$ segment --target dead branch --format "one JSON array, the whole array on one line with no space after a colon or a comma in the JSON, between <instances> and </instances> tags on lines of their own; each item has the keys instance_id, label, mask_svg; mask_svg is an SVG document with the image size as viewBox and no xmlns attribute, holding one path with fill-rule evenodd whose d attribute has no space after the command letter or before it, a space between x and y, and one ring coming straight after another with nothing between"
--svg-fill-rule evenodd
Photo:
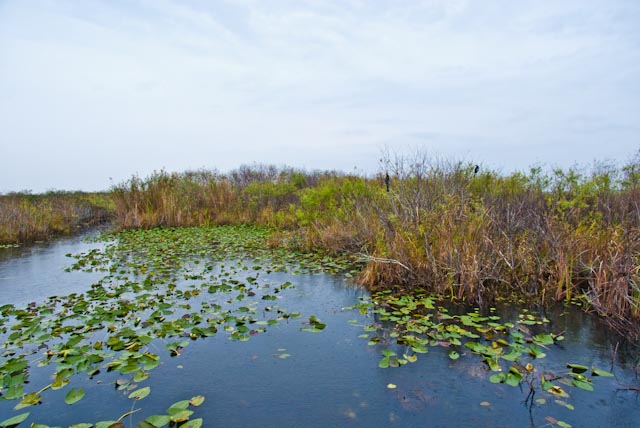
<instances>
[{"instance_id":1,"label":"dead branch","mask_svg":"<svg viewBox=\"0 0 640 428\"><path fill-rule=\"evenodd\" d=\"M377 257L362 253L357 253L358 256L365 261L370 262L392 264L398 265L410 272L414 271L409 267L399 261L394 259L384 258Z\"/></svg>"}]
</instances>

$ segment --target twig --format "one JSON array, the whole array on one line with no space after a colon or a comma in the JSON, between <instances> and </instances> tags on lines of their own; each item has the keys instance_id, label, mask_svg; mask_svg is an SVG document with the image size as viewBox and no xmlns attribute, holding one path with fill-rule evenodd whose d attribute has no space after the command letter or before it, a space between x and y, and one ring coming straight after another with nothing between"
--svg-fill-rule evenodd
<instances>
[{"instance_id":1,"label":"twig","mask_svg":"<svg viewBox=\"0 0 640 428\"><path fill-rule=\"evenodd\" d=\"M395 264L400 266L410 272L414 271L409 267L397 260L393 259L376 257L362 253L358 253L358 256L362 258L363 260L368 261L372 261L378 263Z\"/></svg>"},{"instance_id":2,"label":"twig","mask_svg":"<svg viewBox=\"0 0 640 428\"><path fill-rule=\"evenodd\" d=\"M640 392L640 386L625 386L615 389L618 391L633 391Z\"/></svg>"},{"instance_id":3,"label":"twig","mask_svg":"<svg viewBox=\"0 0 640 428\"><path fill-rule=\"evenodd\" d=\"M619 342L616 342L615 348L614 350L613 345L610 345L611 361L610 371L613 371L614 365L615 367L615 362L617 359L617 354L618 350Z\"/></svg>"}]
</instances>

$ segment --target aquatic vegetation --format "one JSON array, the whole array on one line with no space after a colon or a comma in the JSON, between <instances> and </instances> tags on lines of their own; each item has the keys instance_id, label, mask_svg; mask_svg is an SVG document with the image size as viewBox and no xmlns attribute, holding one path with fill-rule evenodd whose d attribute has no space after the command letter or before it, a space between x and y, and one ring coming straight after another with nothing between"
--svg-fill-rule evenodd
<instances>
[{"instance_id":1,"label":"aquatic vegetation","mask_svg":"<svg viewBox=\"0 0 640 428\"><path fill-rule=\"evenodd\" d=\"M117 227L122 229L252 223L278 229L269 243L308 250L321 249L335 254L358 253L366 263L357 277L369 290L393 289L403 293L424 291L483 306L501 298L517 297L543 304L578 301L585 310L599 313L607 322L633 339L640 339L640 280L637 256L640 252L640 225L636 210L640 199L639 158L633 159L622 168L600 163L590 170L577 169L544 171L540 166L506 175L467 163L434 160L422 152L410 157L384 155L378 176L369 178L332 172L309 172L259 165L244 167L225 175L210 170L175 173L157 172L146 178L135 177L113 189ZM386 191L384 176L390 174L390 192Z\"/></svg>"},{"instance_id":2,"label":"aquatic vegetation","mask_svg":"<svg viewBox=\"0 0 640 428\"><path fill-rule=\"evenodd\" d=\"M253 224L276 228L266 245L314 251L320 249L330 254L359 253L365 263L356 278L370 290L392 289L406 294L423 290L481 306L513 296L542 304L577 301L585 310L601 314L606 321L633 340L640 340L640 275L638 255L640 251L640 217L636 214L640 199L640 157L621 167L601 163L588 170L579 168L543 170L540 166L506 175L469 163L435 160L420 151L412 157L384 155L377 177L365 177L334 172L305 171L264 165L244 166L227 174L206 170L171 173L158 171L145 178L135 177L113 187L108 195L91 194L82 197L96 213L113 214L117 229ZM63 218L84 219L85 210L75 197L73 204L51 203L47 201L64 201L63 196L0 195L0 243L20 242L22 236L49 236L51 230L73 231L56 215L60 208L71 209ZM389 193L384 182L387 172L390 177Z\"/></svg>"},{"instance_id":3,"label":"aquatic vegetation","mask_svg":"<svg viewBox=\"0 0 640 428\"><path fill-rule=\"evenodd\" d=\"M144 384L155 369L168 357L177 357L186 352L191 342L222 334L232 341L245 342L282 322L290 322L302 317L299 312L286 310L278 304L282 296L296 287L289 281L273 282L268 275L273 272L347 272L358 268L354 257L330 257L324 253L302 254L271 248L266 244L272 232L269 228L239 227L161 229L120 232L100 238L109 240L103 249L95 249L79 255L70 255L76 262L68 269L103 272L105 276L84 293L51 297L43 303L34 302L25 308L6 305L0 307L0 336L4 350L0 363L0 399L16 401L15 410L28 408L46 400L48 390L65 390L64 403L72 407L92 391L80 386L92 382L110 382L133 402L132 410L119 419L133 415L133 407L153 391ZM187 428L201 426L202 420L189 418L194 413L186 407L200 405L203 399L195 398L172 406L166 414L148 418L139 423L144 428L161 427L171 422ZM321 332L325 325L314 314L307 314L300 327L302 331ZM52 372L50 383L36 386L30 378L32 371L47 368ZM15 416L5 424L12 425L22 422L30 415L26 412ZM291 356L283 351L277 355L282 359Z\"/></svg>"},{"instance_id":4,"label":"aquatic vegetation","mask_svg":"<svg viewBox=\"0 0 640 428\"><path fill-rule=\"evenodd\" d=\"M467 313L453 314L434 297L422 294L412 295L398 295L389 291L375 293L370 299L366 298L344 310L356 310L363 314L368 314L375 320L370 324L361 326L366 333L359 337L368 341L368 345L382 348L378 367L384 369L397 367L416 362L421 354L427 354L430 348L441 347L450 349L449 358L454 361L460 358L479 360L486 368L486 376L491 383L525 388L530 409L552 402L570 410L574 410L574 405L568 402L570 388L577 388L593 392L595 376L609 377L614 375L604 370L575 363L568 363L563 371L545 366L544 359L549 349L565 338L561 335L546 331L549 320L524 308L514 320L503 321L493 307L485 315L477 309ZM565 422L559 421L553 423L559 426L570 426ZM535 399L536 394L543 394L543 398Z\"/></svg>"}]
</instances>

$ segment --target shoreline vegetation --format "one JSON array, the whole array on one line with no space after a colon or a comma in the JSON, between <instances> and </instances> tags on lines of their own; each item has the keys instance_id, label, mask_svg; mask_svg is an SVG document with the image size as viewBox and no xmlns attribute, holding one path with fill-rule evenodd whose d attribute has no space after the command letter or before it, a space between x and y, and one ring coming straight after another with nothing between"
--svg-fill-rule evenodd
<instances>
[{"instance_id":1,"label":"shoreline vegetation","mask_svg":"<svg viewBox=\"0 0 640 428\"><path fill-rule=\"evenodd\" d=\"M357 280L371 291L387 289L399 294L431 293L483 307L501 299L516 298L538 303L575 302L598 314L632 341L640 340L640 156L620 168L601 163L586 173L578 168L546 172L538 167L505 175L467 163L432 159L418 152L411 157L385 156L380 173L372 178L327 171L310 171L261 165L243 166L227 174L204 170L179 173L157 172L145 178L135 177L113 187L108 193L53 192L43 195L17 194L0 195L0 244L10 244L48 238L57 233L72 233L81 226L112 221L117 229L221 225L251 223L274 229L270 244L311 251L320 249L334 254L356 253L366 262ZM384 183L387 171L390 176L389 193Z\"/></svg>"},{"instance_id":2,"label":"shoreline vegetation","mask_svg":"<svg viewBox=\"0 0 640 428\"><path fill-rule=\"evenodd\" d=\"M113 218L113 204L110 192L98 192L90 193L84 192L50 191L43 194L32 194L28 192L16 192L0 195L0 246L10 246L48 240L57 236L74 234L87 228L106 223Z\"/></svg>"}]
</instances>

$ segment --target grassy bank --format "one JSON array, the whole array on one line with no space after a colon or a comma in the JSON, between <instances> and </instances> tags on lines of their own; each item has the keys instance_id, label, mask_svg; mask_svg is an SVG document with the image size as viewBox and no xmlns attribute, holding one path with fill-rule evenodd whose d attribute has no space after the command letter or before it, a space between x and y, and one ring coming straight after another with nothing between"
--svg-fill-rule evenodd
<instances>
[{"instance_id":1,"label":"grassy bank","mask_svg":"<svg viewBox=\"0 0 640 428\"><path fill-rule=\"evenodd\" d=\"M174 173L158 172L144 179L136 177L116 187L113 193L117 223L123 228L147 228L162 226L235 224L249 222L274 227L296 245L307 249L320 248L336 252L358 252L368 261L359 280L371 290L388 288L406 292L424 290L476 304L488 304L499 298L518 296L544 302L579 300L588 309L605 316L611 324L624 331L636 331L640 317L640 166L636 160L621 168L602 165L583 173L578 169L545 171L536 167L525 173L502 174L481 168L478 173L471 164L432 160L419 154L411 158L384 159L391 178L390 192L386 191L383 176L368 178L328 172L320 173L261 166L244 167L225 175L209 171Z\"/></svg>"},{"instance_id":2,"label":"grassy bank","mask_svg":"<svg viewBox=\"0 0 640 428\"><path fill-rule=\"evenodd\" d=\"M111 218L113 209L110 194L105 193L64 192L57 191L43 194L15 193L0 195L0 245L24 243L49 239L55 236L74 233L83 228L106 222Z\"/></svg>"}]
</instances>

